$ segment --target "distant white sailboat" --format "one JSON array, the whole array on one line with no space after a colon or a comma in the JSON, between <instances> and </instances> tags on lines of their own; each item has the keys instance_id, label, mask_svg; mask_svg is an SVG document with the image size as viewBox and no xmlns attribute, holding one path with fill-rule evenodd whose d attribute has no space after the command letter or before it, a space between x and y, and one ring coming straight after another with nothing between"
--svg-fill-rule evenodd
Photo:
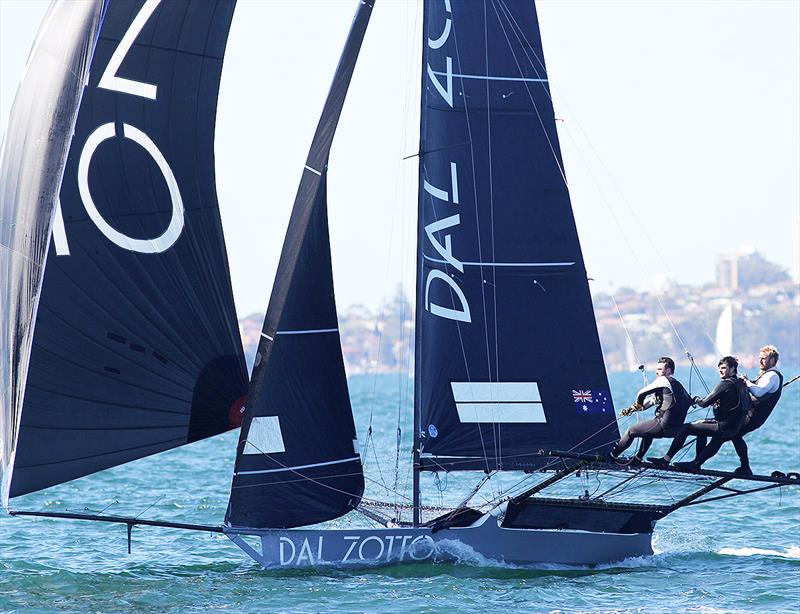
<instances>
[{"instance_id":1,"label":"distant white sailboat","mask_svg":"<svg viewBox=\"0 0 800 614\"><path fill-rule=\"evenodd\" d=\"M723 308L721 313L717 321L715 336L715 344L717 349L721 356L728 356L733 354L733 303L730 299Z\"/></svg>"},{"instance_id":2,"label":"distant white sailboat","mask_svg":"<svg viewBox=\"0 0 800 614\"><path fill-rule=\"evenodd\" d=\"M626 336L625 353L625 361L626 369L630 371L634 371L638 370L640 365L638 359L637 361L635 350L631 338L628 336Z\"/></svg>"}]
</instances>

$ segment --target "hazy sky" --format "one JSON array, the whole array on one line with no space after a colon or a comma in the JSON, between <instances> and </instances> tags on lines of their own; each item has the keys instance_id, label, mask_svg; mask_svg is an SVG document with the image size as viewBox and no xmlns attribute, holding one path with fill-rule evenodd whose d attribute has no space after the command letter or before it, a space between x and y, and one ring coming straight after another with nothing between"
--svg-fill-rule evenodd
<instances>
[{"instance_id":1,"label":"hazy sky","mask_svg":"<svg viewBox=\"0 0 800 614\"><path fill-rule=\"evenodd\" d=\"M715 255L753 247L797 275L800 228L800 1L725 2L568 0L537 3L567 173L587 266L596 291L622 285L645 287L669 277L692 284L713 280ZM289 213L310 140L357 2L239 0L228 45L219 104L216 145L218 188L239 315L265 309ZM417 160L402 158L414 154L419 101L420 26L415 1L378 0L331 154L329 182L332 245L339 306L362 302L372 307L402 279L412 280ZM0 0L0 120L3 130L28 52L47 3L37 0Z\"/></svg>"}]
</instances>

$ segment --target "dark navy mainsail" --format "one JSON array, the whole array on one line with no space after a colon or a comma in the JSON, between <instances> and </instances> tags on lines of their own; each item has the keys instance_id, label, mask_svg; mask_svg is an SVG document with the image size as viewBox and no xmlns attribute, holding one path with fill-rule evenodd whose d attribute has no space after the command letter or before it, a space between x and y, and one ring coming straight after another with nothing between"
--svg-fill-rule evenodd
<instances>
[{"instance_id":1,"label":"dark navy mainsail","mask_svg":"<svg viewBox=\"0 0 800 614\"><path fill-rule=\"evenodd\" d=\"M618 433L560 151L535 9L531 1L465 2L433 0L425 2L420 162L415 397L421 469L531 469L542 465L539 449L605 451Z\"/></svg>"},{"instance_id":2,"label":"dark navy mainsail","mask_svg":"<svg viewBox=\"0 0 800 614\"><path fill-rule=\"evenodd\" d=\"M344 368L335 303L328 229L326 181L329 151L372 8L372 2L360 2L330 90L306 162L289 223L255 361L238 449L226 522L234 527L285 528L307 525L342 516L359 504L365 486Z\"/></svg>"},{"instance_id":3,"label":"dark navy mainsail","mask_svg":"<svg viewBox=\"0 0 800 614\"><path fill-rule=\"evenodd\" d=\"M222 432L239 424L241 399L246 392L247 376L231 288L215 187L214 136L217 94L234 1L194 2L179 0L108 1L80 110L55 215L34 333L10 494L20 495Z\"/></svg>"}]
</instances>

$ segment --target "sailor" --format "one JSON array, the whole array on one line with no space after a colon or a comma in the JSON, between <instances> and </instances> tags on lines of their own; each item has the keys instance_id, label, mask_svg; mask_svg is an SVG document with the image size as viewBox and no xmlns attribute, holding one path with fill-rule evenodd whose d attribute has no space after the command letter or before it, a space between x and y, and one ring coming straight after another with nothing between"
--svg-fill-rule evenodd
<instances>
[{"instance_id":1,"label":"sailor","mask_svg":"<svg viewBox=\"0 0 800 614\"><path fill-rule=\"evenodd\" d=\"M736 437L732 441L740 460L740 466L737 471L746 475L753 475L749 466L748 449L743 436L761 427L765 422L780 399L783 387L783 375L776 369L780 354L774 345L767 345L760 349L759 360L760 371L757 378L751 383L745 376L744 380L753 401L752 406L746 415L744 423Z\"/></svg>"},{"instance_id":2,"label":"sailor","mask_svg":"<svg viewBox=\"0 0 800 614\"><path fill-rule=\"evenodd\" d=\"M691 435L697 435L697 455L695 459L687 462L675 463L676 467L692 469L699 469L703 461L703 453L707 436L716 437L724 441L732 439L738 432L743 422L747 395L744 384L737 378L738 361L735 357L725 356L718 363L720 381L706 398L693 397L693 403L702 407L713 406L714 419L700 420L683 426L673 441L667 453L661 458L653 457L647 459L659 466L667 466L675 455L684 445L687 438Z\"/></svg>"},{"instance_id":3,"label":"sailor","mask_svg":"<svg viewBox=\"0 0 800 614\"><path fill-rule=\"evenodd\" d=\"M640 438L639 449L632 460L637 463L642 461L654 438L675 437L680 431L691 403L691 398L683 386L674 376L674 361L669 357L660 357L656 369L656 379L637 393L636 400L632 406L623 410L622 415L630 415L634 412L643 410L656 405L655 417L629 427L610 454L613 460L617 460L620 454L631 445L633 438Z\"/></svg>"},{"instance_id":4,"label":"sailor","mask_svg":"<svg viewBox=\"0 0 800 614\"><path fill-rule=\"evenodd\" d=\"M761 427L770 415L781 396L783 385L783 376L776 368L779 357L779 352L775 346L768 345L761 348L759 355L759 363L760 369L758 377L753 381L749 381L746 375L741 377L750 396L750 406L745 415L743 424L736 435L731 439L740 461L740 466L735 469L734 474L748 476L753 474L749 464L748 449L743 436ZM711 441L697 456L695 460L698 467L715 455L721 446L727 439L720 437L712 437Z\"/></svg>"}]
</instances>

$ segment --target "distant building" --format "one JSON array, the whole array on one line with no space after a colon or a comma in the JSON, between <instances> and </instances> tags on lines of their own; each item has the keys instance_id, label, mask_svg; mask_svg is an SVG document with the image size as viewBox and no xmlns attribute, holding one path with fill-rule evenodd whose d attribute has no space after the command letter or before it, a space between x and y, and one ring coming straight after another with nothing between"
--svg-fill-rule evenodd
<instances>
[{"instance_id":1,"label":"distant building","mask_svg":"<svg viewBox=\"0 0 800 614\"><path fill-rule=\"evenodd\" d=\"M696 286L672 284L666 292L640 291L624 287L618 289L613 296L600 292L593 296L595 315L607 368L613 371L631 371L643 363L650 377L658 356L672 356L678 365L680 378L689 376L687 351L697 364L714 368L721 354L739 355L742 370L754 375L758 347L774 342L781 350L781 365L800 365L800 284L791 281L785 270L752 251L717 257L716 282ZM399 287L374 310L364 305L352 305L338 314L345 368L348 375L412 371L414 352L414 305ZM240 328L248 366L252 365L261 334L265 314L259 313L240 319Z\"/></svg>"},{"instance_id":2,"label":"distant building","mask_svg":"<svg viewBox=\"0 0 800 614\"><path fill-rule=\"evenodd\" d=\"M758 251L751 250L732 255L721 255L717 257L716 276L716 282L719 289L732 293L738 290L751 288L758 285L788 282L791 278L787 272L777 264L767 261Z\"/></svg>"},{"instance_id":3,"label":"distant building","mask_svg":"<svg viewBox=\"0 0 800 614\"><path fill-rule=\"evenodd\" d=\"M738 288L738 256L725 255L721 255L717 257L716 270L716 284L722 290L730 292L735 292Z\"/></svg>"}]
</instances>

